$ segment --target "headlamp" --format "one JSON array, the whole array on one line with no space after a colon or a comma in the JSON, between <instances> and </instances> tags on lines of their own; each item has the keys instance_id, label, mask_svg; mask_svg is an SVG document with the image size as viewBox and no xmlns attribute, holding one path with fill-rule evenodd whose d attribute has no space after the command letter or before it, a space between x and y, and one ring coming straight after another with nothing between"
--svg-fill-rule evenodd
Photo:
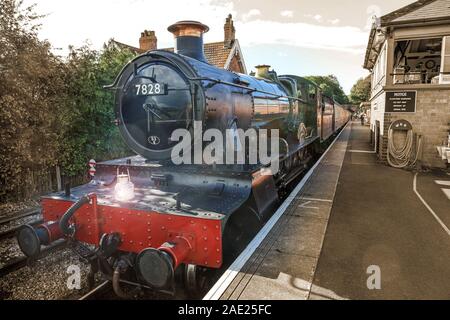
<instances>
[{"instance_id":1,"label":"headlamp","mask_svg":"<svg viewBox=\"0 0 450 320\"><path fill-rule=\"evenodd\" d=\"M114 195L116 200L119 201L128 201L133 199L135 194L134 193L134 184L131 182L129 172L127 168L127 174L123 173L119 174L119 170L117 170L117 177L116 184L114 190Z\"/></svg>"}]
</instances>

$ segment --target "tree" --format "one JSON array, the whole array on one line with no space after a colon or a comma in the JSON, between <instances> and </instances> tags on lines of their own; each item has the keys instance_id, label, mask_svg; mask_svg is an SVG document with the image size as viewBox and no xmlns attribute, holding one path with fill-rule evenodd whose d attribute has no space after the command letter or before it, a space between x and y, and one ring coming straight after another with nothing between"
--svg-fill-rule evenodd
<instances>
[{"instance_id":1,"label":"tree","mask_svg":"<svg viewBox=\"0 0 450 320\"><path fill-rule=\"evenodd\" d=\"M78 49L72 48L68 57L64 60L52 54L50 42L38 40L39 20L40 16L34 12L34 6L24 7L21 0L0 0L0 187L0 201L25 198L38 191L37 185L48 181L49 173L56 165L61 166L65 175L74 176L85 173L87 161L91 158L105 160L130 154L130 150L124 145L114 124L113 101L113 93L103 89L103 85L110 84L126 62L135 56L129 50L118 50L108 45L100 52L93 50L86 46Z\"/></svg>"},{"instance_id":2,"label":"tree","mask_svg":"<svg viewBox=\"0 0 450 320\"><path fill-rule=\"evenodd\" d=\"M332 75L326 76L310 76L304 77L307 79L317 84L325 95L334 98L339 104L345 104L349 103L348 98L344 92L336 76Z\"/></svg>"},{"instance_id":3,"label":"tree","mask_svg":"<svg viewBox=\"0 0 450 320\"><path fill-rule=\"evenodd\" d=\"M21 1L11 0L0 0L0 155L0 199L10 196L19 196L27 192L27 188L33 185L33 176L46 173L46 168L57 164L59 147L61 143L59 132L64 123L62 117L63 100L65 89L64 77L65 67L61 61L51 53L49 42L38 40L37 33L39 26L37 20L41 17L34 13L33 6L24 8Z\"/></svg>"},{"instance_id":4,"label":"tree","mask_svg":"<svg viewBox=\"0 0 450 320\"><path fill-rule=\"evenodd\" d=\"M70 85L67 93L66 114L68 126L64 136L64 144L62 152L64 173L70 176L79 174L86 170L86 164L89 159L104 160L129 155L130 151L123 142L119 134L118 129L113 123L115 118L113 110L114 104L113 93L104 89L103 86L112 83L120 70L134 55L130 50L121 50L105 45L102 52L94 51L88 45L80 48L71 48L67 64L68 69L66 82Z\"/></svg>"},{"instance_id":5,"label":"tree","mask_svg":"<svg viewBox=\"0 0 450 320\"><path fill-rule=\"evenodd\" d=\"M364 78L360 78L354 85L351 89L349 98L352 104L356 104L358 105L362 102L364 102L369 101L371 92L371 77L370 75Z\"/></svg>"}]
</instances>

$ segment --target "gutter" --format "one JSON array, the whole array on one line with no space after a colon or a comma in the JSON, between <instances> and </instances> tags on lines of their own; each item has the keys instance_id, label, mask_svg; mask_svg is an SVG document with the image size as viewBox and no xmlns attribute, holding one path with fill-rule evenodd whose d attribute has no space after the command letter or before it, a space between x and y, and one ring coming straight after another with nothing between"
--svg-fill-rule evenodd
<instances>
[{"instance_id":1,"label":"gutter","mask_svg":"<svg viewBox=\"0 0 450 320\"><path fill-rule=\"evenodd\" d=\"M388 26L397 27L420 27L436 25L446 25L450 24L450 16L445 16L447 17L441 17L424 19L420 19L404 21L393 21L384 23L382 22L381 26L384 27L390 27Z\"/></svg>"}]
</instances>

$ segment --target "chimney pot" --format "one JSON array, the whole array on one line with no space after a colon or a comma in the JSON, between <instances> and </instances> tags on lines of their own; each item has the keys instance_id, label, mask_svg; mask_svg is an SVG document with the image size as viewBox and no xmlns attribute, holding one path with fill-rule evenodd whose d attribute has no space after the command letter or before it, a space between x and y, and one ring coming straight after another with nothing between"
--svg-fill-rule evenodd
<instances>
[{"instance_id":1,"label":"chimney pot","mask_svg":"<svg viewBox=\"0 0 450 320\"><path fill-rule=\"evenodd\" d=\"M157 37L155 36L155 32L153 31L144 30L144 32L141 32L141 36L139 40L139 46L141 50L146 51L156 50L157 48Z\"/></svg>"},{"instance_id":2,"label":"chimney pot","mask_svg":"<svg viewBox=\"0 0 450 320\"><path fill-rule=\"evenodd\" d=\"M234 42L235 38L235 30L234 25L231 14L229 14L224 25L224 44L226 48L231 48Z\"/></svg>"}]
</instances>

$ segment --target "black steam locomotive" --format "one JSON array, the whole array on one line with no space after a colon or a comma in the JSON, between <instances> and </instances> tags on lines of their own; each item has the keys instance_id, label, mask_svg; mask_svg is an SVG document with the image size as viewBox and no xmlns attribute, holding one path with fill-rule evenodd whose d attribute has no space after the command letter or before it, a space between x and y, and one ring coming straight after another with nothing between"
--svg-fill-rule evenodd
<instances>
[{"instance_id":1,"label":"black steam locomotive","mask_svg":"<svg viewBox=\"0 0 450 320\"><path fill-rule=\"evenodd\" d=\"M181 21L168 28L176 37L175 53L159 50L144 53L127 64L109 88L115 91L116 104L115 109L116 121L127 144L138 156L98 163L95 177L91 183L74 188L69 192L51 194L42 198L42 211L46 222L38 227L24 226L17 235L22 252L31 257L38 256L40 247L61 238L67 238L78 253L91 264L93 273L100 271L112 280L115 291L123 296L122 281L137 283L155 290L171 290L178 275L188 290L195 291L203 286L208 270L220 268L224 262L224 252L233 251L245 235L251 232L252 226L261 226L269 217L279 198L279 192L306 169L308 163L321 146L349 120L350 113L328 97L324 96L316 85L298 76L287 75L279 76L266 65L258 66L254 77L217 68L207 63L203 53L202 34L208 30L208 26L192 21ZM200 124L200 130L216 129L215 133L231 134L252 129L256 132L267 130L269 138L273 129L278 129L277 142L279 153L271 156L270 164L250 163L225 164L201 158L202 164L193 164L195 155L186 157L183 165L175 165L173 160L174 152L184 137L185 152L199 147L202 152L211 142L195 136L195 123ZM275 161L279 170L268 175L265 169ZM251 157L245 144L237 147L235 138L233 146L244 149L245 159ZM214 156L226 155L229 150L215 150ZM186 134L175 140L173 134L177 130Z\"/></svg>"}]
</instances>

